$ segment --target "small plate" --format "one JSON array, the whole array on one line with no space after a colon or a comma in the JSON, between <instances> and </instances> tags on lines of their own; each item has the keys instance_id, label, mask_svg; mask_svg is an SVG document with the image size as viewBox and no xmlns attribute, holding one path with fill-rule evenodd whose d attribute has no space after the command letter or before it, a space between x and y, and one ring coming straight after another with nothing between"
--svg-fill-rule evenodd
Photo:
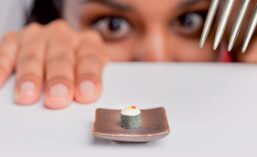
<instances>
[{"instance_id":1,"label":"small plate","mask_svg":"<svg viewBox=\"0 0 257 157\"><path fill-rule=\"evenodd\" d=\"M148 142L156 140L163 138L168 135L170 131L167 118L166 113L164 108L160 107L160 108L141 110L142 124L141 128L137 129L123 129L120 125L120 114L121 110L99 109L96 110L95 121L93 131L94 136L99 138L106 139L118 142L135 142L139 143Z\"/></svg>"}]
</instances>

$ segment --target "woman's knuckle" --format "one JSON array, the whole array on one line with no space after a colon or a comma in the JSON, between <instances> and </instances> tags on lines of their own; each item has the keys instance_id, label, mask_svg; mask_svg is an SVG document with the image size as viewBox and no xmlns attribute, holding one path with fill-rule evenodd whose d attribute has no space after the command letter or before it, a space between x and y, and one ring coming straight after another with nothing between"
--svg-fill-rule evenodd
<instances>
[{"instance_id":1,"label":"woman's knuckle","mask_svg":"<svg viewBox=\"0 0 257 157\"><path fill-rule=\"evenodd\" d=\"M10 70L12 67L12 62L6 58L0 58L0 69L6 71L10 71Z\"/></svg>"},{"instance_id":2,"label":"woman's knuckle","mask_svg":"<svg viewBox=\"0 0 257 157\"><path fill-rule=\"evenodd\" d=\"M29 24L26 28L25 31L39 31L42 27L42 25L38 23L33 23Z\"/></svg>"},{"instance_id":3,"label":"woman's knuckle","mask_svg":"<svg viewBox=\"0 0 257 157\"><path fill-rule=\"evenodd\" d=\"M24 55L21 57L20 58L18 62L21 64L25 64L33 62L38 63L42 63L42 61L43 59L38 57L38 56L33 53L29 53L25 55Z\"/></svg>"},{"instance_id":4,"label":"woman's knuckle","mask_svg":"<svg viewBox=\"0 0 257 157\"><path fill-rule=\"evenodd\" d=\"M16 32L9 32L5 34L2 39L2 42L9 42L15 40L17 38L17 34L19 33Z\"/></svg>"},{"instance_id":5,"label":"woman's knuckle","mask_svg":"<svg viewBox=\"0 0 257 157\"><path fill-rule=\"evenodd\" d=\"M68 25L65 21L61 20L56 20L54 21L48 25L49 30L51 31L64 30L66 28L68 28Z\"/></svg>"},{"instance_id":6,"label":"woman's knuckle","mask_svg":"<svg viewBox=\"0 0 257 157\"><path fill-rule=\"evenodd\" d=\"M67 63L74 64L74 60L72 56L69 56L67 53L63 52L65 53L60 53L51 58L49 58L47 62L49 63L47 64L56 63Z\"/></svg>"}]
</instances>

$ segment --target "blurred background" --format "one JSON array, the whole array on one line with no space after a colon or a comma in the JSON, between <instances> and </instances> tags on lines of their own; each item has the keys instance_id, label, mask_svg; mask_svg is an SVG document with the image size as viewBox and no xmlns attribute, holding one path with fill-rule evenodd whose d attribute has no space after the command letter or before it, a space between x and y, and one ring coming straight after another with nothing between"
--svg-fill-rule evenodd
<instances>
[{"instance_id":1,"label":"blurred background","mask_svg":"<svg viewBox=\"0 0 257 157\"><path fill-rule=\"evenodd\" d=\"M24 21L26 20L26 14L30 12L31 11L30 7L31 8L33 0L0 0L0 36L2 36L5 32L9 31L18 30L24 25Z\"/></svg>"}]
</instances>

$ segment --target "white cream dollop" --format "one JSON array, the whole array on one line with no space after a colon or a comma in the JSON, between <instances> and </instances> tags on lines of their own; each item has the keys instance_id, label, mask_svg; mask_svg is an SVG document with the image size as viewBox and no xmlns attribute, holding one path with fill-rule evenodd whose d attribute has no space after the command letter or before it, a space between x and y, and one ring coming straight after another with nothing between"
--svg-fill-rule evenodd
<instances>
[{"instance_id":1,"label":"white cream dollop","mask_svg":"<svg viewBox=\"0 0 257 157\"><path fill-rule=\"evenodd\" d=\"M121 115L128 116L136 116L140 114L141 114L140 108L139 110L136 106L130 106L126 108L121 111Z\"/></svg>"}]
</instances>

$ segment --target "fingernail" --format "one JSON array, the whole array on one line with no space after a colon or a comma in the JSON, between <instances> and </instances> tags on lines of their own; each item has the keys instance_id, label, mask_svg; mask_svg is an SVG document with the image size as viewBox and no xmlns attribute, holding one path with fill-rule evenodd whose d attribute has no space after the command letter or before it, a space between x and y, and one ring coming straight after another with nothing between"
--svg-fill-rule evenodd
<instances>
[{"instance_id":1,"label":"fingernail","mask_svg":"<svg viewBox=\"0 0 257 157\"><path fill-rule=\"evenodd\" d=\"M70 101L69 98L70 100L69 93L70 95L69 90L65 85L61 84L57 84L55 85L50 88L49 95L46 99L46 107L50 108L51 109L62 109L68 106Z\"/></svg>"},{"instance_id":2,"label":"fingernail","mask_svg":"<svg viewBox=\"0 0 257 157\"><path fill-rule=\"evenodd\" d=\"M36 92L36 86L33 82L29 81L25 82L24 82L20 85L19 94L20 95L30 97L34 96Z\"/></svg>"},{"instance_id":3,"label":"fingernail","mask_svg":"<svg viewBox=\"0 0 257 157\"><path fill-rule=\"evenodd\" d=\"M34 103L36 99L36 92L37 88L35 84L34 83L30 81L26 81L26 82L21 83L17 90L15 94L15 99L17 103L24 105L26 105Z\"/></svg>"},{"instance_id":4,"label":"fingernail","mask_svg":"<svg viewBox=\"0 0 257 157\"><path fill-rule=\"evenodd\" d=\"M63 98L61 97L67 98L69 95L69 91L67 87L65 85L61 84L58 84L54 85L54 86L50 88L50 94L49 92L50 97L52 97Z\"/></svg>"},{"instance_id":5,"label":"fingernail","mask_svg":"<svg viewBox=\"0 0 257 157\"><path fill-rule=\"evenodd\" d=\"M96 85L91 81L83 81L80 85L79 89L80 93L81 96L86 97L90 97L95 96L96 90Z\"/></svg>"}]
</instances>

